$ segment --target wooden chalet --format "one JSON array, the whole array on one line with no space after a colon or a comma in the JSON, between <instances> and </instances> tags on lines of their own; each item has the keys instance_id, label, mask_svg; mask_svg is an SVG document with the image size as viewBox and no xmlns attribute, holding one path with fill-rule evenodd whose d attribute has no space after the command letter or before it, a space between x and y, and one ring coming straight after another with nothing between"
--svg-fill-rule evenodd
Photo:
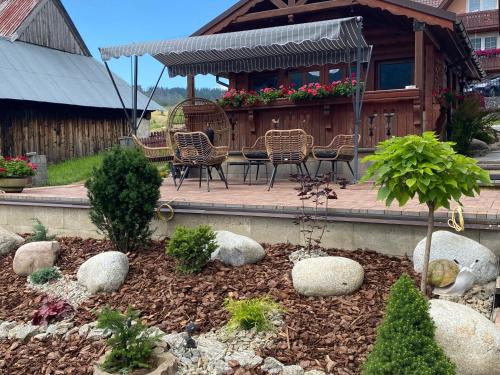
<instances>
[{"instance_id":1,"label":"wooden chalet","mask_svg":"<svg viewBox=\"0 0 500 375\"><path fill-rule=\"evenodd\" d=\"M93 58L69 16L59 0L0 0L0 149L2 155L19 155L31 152L46 155L50 163L74 157L93 154L109 147L118 142L119 138L129 133L128 114L125 114L104 65ZM130 109L132 96L130 85L116 77L116 81L126 106ZM139 94L138 101L139 108L146 108L147 98ZM154 110L158 107L154 102L150 109Z\"/></svg>"},{"instance_id":2,"label":"wooden chalet","mask_svg":"<svg viewBox=\"0 0 500 375\"><path fill-rule=\"evenodd\" d=\"M433 93L447 87L458 91L466 81L480 79L484 73L471 47L469 39L462 23L454 13L439 8L441 0L242 0L196 32L192 36L208 35L358 16L363 17L363 35L368 44L373 46L371 62L363 66L363 73L367 72L366 89L363 101L360 132L361 136L360 148L370 149L390 135L401 136L408 134L419 134L426 130L435 130L440 120L440 108L433 98ZM237 151L251 144L273 126L282 129L302 128L314 137L314 145L327 145L336 134L353 134L354 128L352 100L345 98L332 98L301 103L279 102L246 108L226 109L233 123L231 149ZM230 88L253 90L293 83L300 85L310 82L328 83L346 76L348 69L344 63L269 71L220 74L228 79ZM188 75L188 93L194 95L195 78ZM369 117L374 113L378 115L370 126ZM392 120L388 124L386 114L394 113Z\"/></svg>"}]
</instances>

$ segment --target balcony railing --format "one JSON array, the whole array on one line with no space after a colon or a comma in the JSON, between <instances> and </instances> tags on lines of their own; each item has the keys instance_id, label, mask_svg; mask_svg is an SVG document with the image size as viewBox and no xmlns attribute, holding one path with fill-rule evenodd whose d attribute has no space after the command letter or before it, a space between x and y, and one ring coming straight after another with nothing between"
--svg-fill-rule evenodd
<instances>
[{"instance_id":1,"label":"balcony railing","mask_svg":"<svg viewBox=\"0 0 500 375\"><path fill-rule=\"evenodd\" d=\"M465 27L469 31L478 31L499 30L499 10L497 9L495 10L490 10L484 11L474 12L463 14L459 14L458 17L462 20Z\"/></svg>"},{"instance_id":2,"label":"balcony railing","mask_svg":"<svg viewBox=\"0 0 500 375\"><path fill-rule=\"evenodd\" d=\"M484 70L488 73L496 73L500 72L500 54L496 53L497 54L478 56L482 66ZM496 50L494 51L499 51L500 53L500 50Z\"/></svg>"}]
</instances>

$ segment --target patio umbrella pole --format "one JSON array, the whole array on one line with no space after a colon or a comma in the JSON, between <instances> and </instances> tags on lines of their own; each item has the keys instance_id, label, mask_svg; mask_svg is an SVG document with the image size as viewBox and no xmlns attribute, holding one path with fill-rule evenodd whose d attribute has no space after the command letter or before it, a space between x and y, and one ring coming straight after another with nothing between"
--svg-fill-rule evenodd
<instances>
[{"instance_id":1,"label":"patio umbrella pole","mask_svg":"<svg viewBox=\"0 0 500 375\"><path fill-rule=\"evenodd\" d=\"M133 59L133 63L134 67L133 72L133 102L132 121L131 123L132 127L132 131L134 135L136 135L138 126L137 121L137 115L138 81L138 56L134 54Z\"/></svg>"},{"instance_id":2,"label":"patio umbrella pole","mask_svg":"<svg viewBox=\"0 0 500 375\"><path fill-rule=\"evenodd\" d=\"M355 101L355 133L354 162L354 183L357 183L359 176L359 159L358 161L359 136L361 117L361 90L360 86L361 74L361 62L362 48L361 44L362 38L362 17L356 17L357 26L356 31L357 42L356 65L357 66L356 73L356 82Z\"/></svg>"}]
</instances>

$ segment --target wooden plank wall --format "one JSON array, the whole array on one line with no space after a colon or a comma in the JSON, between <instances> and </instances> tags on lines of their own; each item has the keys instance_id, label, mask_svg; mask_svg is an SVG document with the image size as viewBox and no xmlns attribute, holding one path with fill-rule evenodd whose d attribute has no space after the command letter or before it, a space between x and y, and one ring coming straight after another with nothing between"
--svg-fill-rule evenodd
<instances>
[{"instance_id":1,"label":"wooden plank wall","mask_svg":"<svg viewBox=\"0 0 500 375\"><path fill-rule=\"evenodd\" d=\"M120 137L128 134L128 125L122 111L88 108L24 103L16 105L0 106L2 129L0 133L0 143L3 155L10 149L10 155L19 155L34 151L40 154L46 155L49 162L55 162L81 156L91 155L117 144Z\"/></svg>"},{"instance_id":2,"label":"wooden plank wall","mask_svg":"<svg viewBox=\"0 0 500 375\"><path fill-rule=\"evenodd\" d=\"M354 134L353 107L352 103L343 101L344 103L325 105L313 102L309 105L259 108L247 110L227 110L229 116L236 124L231 139L231 150L238 151L244 146L251 146L259 136L264 136L266 131L274 127L273 120L279 119L278 129L286 129L301 128L313 136L315 145L327 145L338 134ZM422 130L419 120L419 97L418 90L413 90L415 95L404 98L389 98L365 101L362 112L361 141L361 148L374 148L377 143L388 138L386 124L383 113L394 111L395 115L392 121L391 135L402 136L409 134L420 134ZM374 122L373 136L369 136L369 125L368 116L375 112L379 114ZM384 95L383 91L376 94Z\"/></svg>"},{"instance_id":3,"label":"wooden plank wall","mask_svg":"<svg viewBox=\"0 0 500 375\"><path fill-rule=\"evenodd\" d=\"M62 15L59 9L52 1L48 1L39 11L19 37L18 40L47 47L72 53L85 55L87 54L82 48L78 40Z\"/></svg>"}]
</instances>

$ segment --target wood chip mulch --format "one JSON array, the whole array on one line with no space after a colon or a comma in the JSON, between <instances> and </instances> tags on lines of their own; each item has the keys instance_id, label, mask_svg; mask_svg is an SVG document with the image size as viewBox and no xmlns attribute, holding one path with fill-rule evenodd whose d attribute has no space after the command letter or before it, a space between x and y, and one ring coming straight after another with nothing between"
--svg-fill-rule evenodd
<instances>
[{"instance_id":1,"label":"wood chip mulch","mask_svg":"<svg viewBox=\"0 0 500 375\"><path fill-rule=\"evenodd\" d=\"M356 260L365 268L365 279L362 288L351 296L316 298L300 296L294 291L291 280L291 265L287 255L297 248L292 245L266 245L267 257L259 263L238 268L229 267L217 262L209 264L201 274L185 276L175 272L175 263L164 254L165 243L155 241L149 249L129 254L130 269L126 282L118 292L110 294L100 294L84 302L74 320L76 325L92 322L95 318L94 310L107 305L124 309L131 306L142 311L142 318L148 325L155 325L168 332L182 331L188 322L196 321L202 333L223 326L229 318L222 307L224 299L231 295L235 297L251 297L269 294L286 308L285 324L272 348L264 350L260 355L274 357L286 364L298 364L306 369L319 369L341 375L359 374L361 366L374 341L376 327L381 320L390 286L405 272L418 281L410 260L390 257L367 251L325 250L331 255L342 256ZM103 341L89 342L76 336L68 342L55 340L50 342L40 343L34 340L18 345L12 341L0 341L0 353L8 353L0 362L0 374L91 374L91 364L102 352L104 345ZM26 279L16 276L12 270L13 254L0 258L0 320L30 321L34 309L39 307L42 297L26 288ZM111 247L106 241L65 238L61 241L61 253L57 264L65 274L75 274L79 266L88 258Z\"/></svg>"}]
</instances>

